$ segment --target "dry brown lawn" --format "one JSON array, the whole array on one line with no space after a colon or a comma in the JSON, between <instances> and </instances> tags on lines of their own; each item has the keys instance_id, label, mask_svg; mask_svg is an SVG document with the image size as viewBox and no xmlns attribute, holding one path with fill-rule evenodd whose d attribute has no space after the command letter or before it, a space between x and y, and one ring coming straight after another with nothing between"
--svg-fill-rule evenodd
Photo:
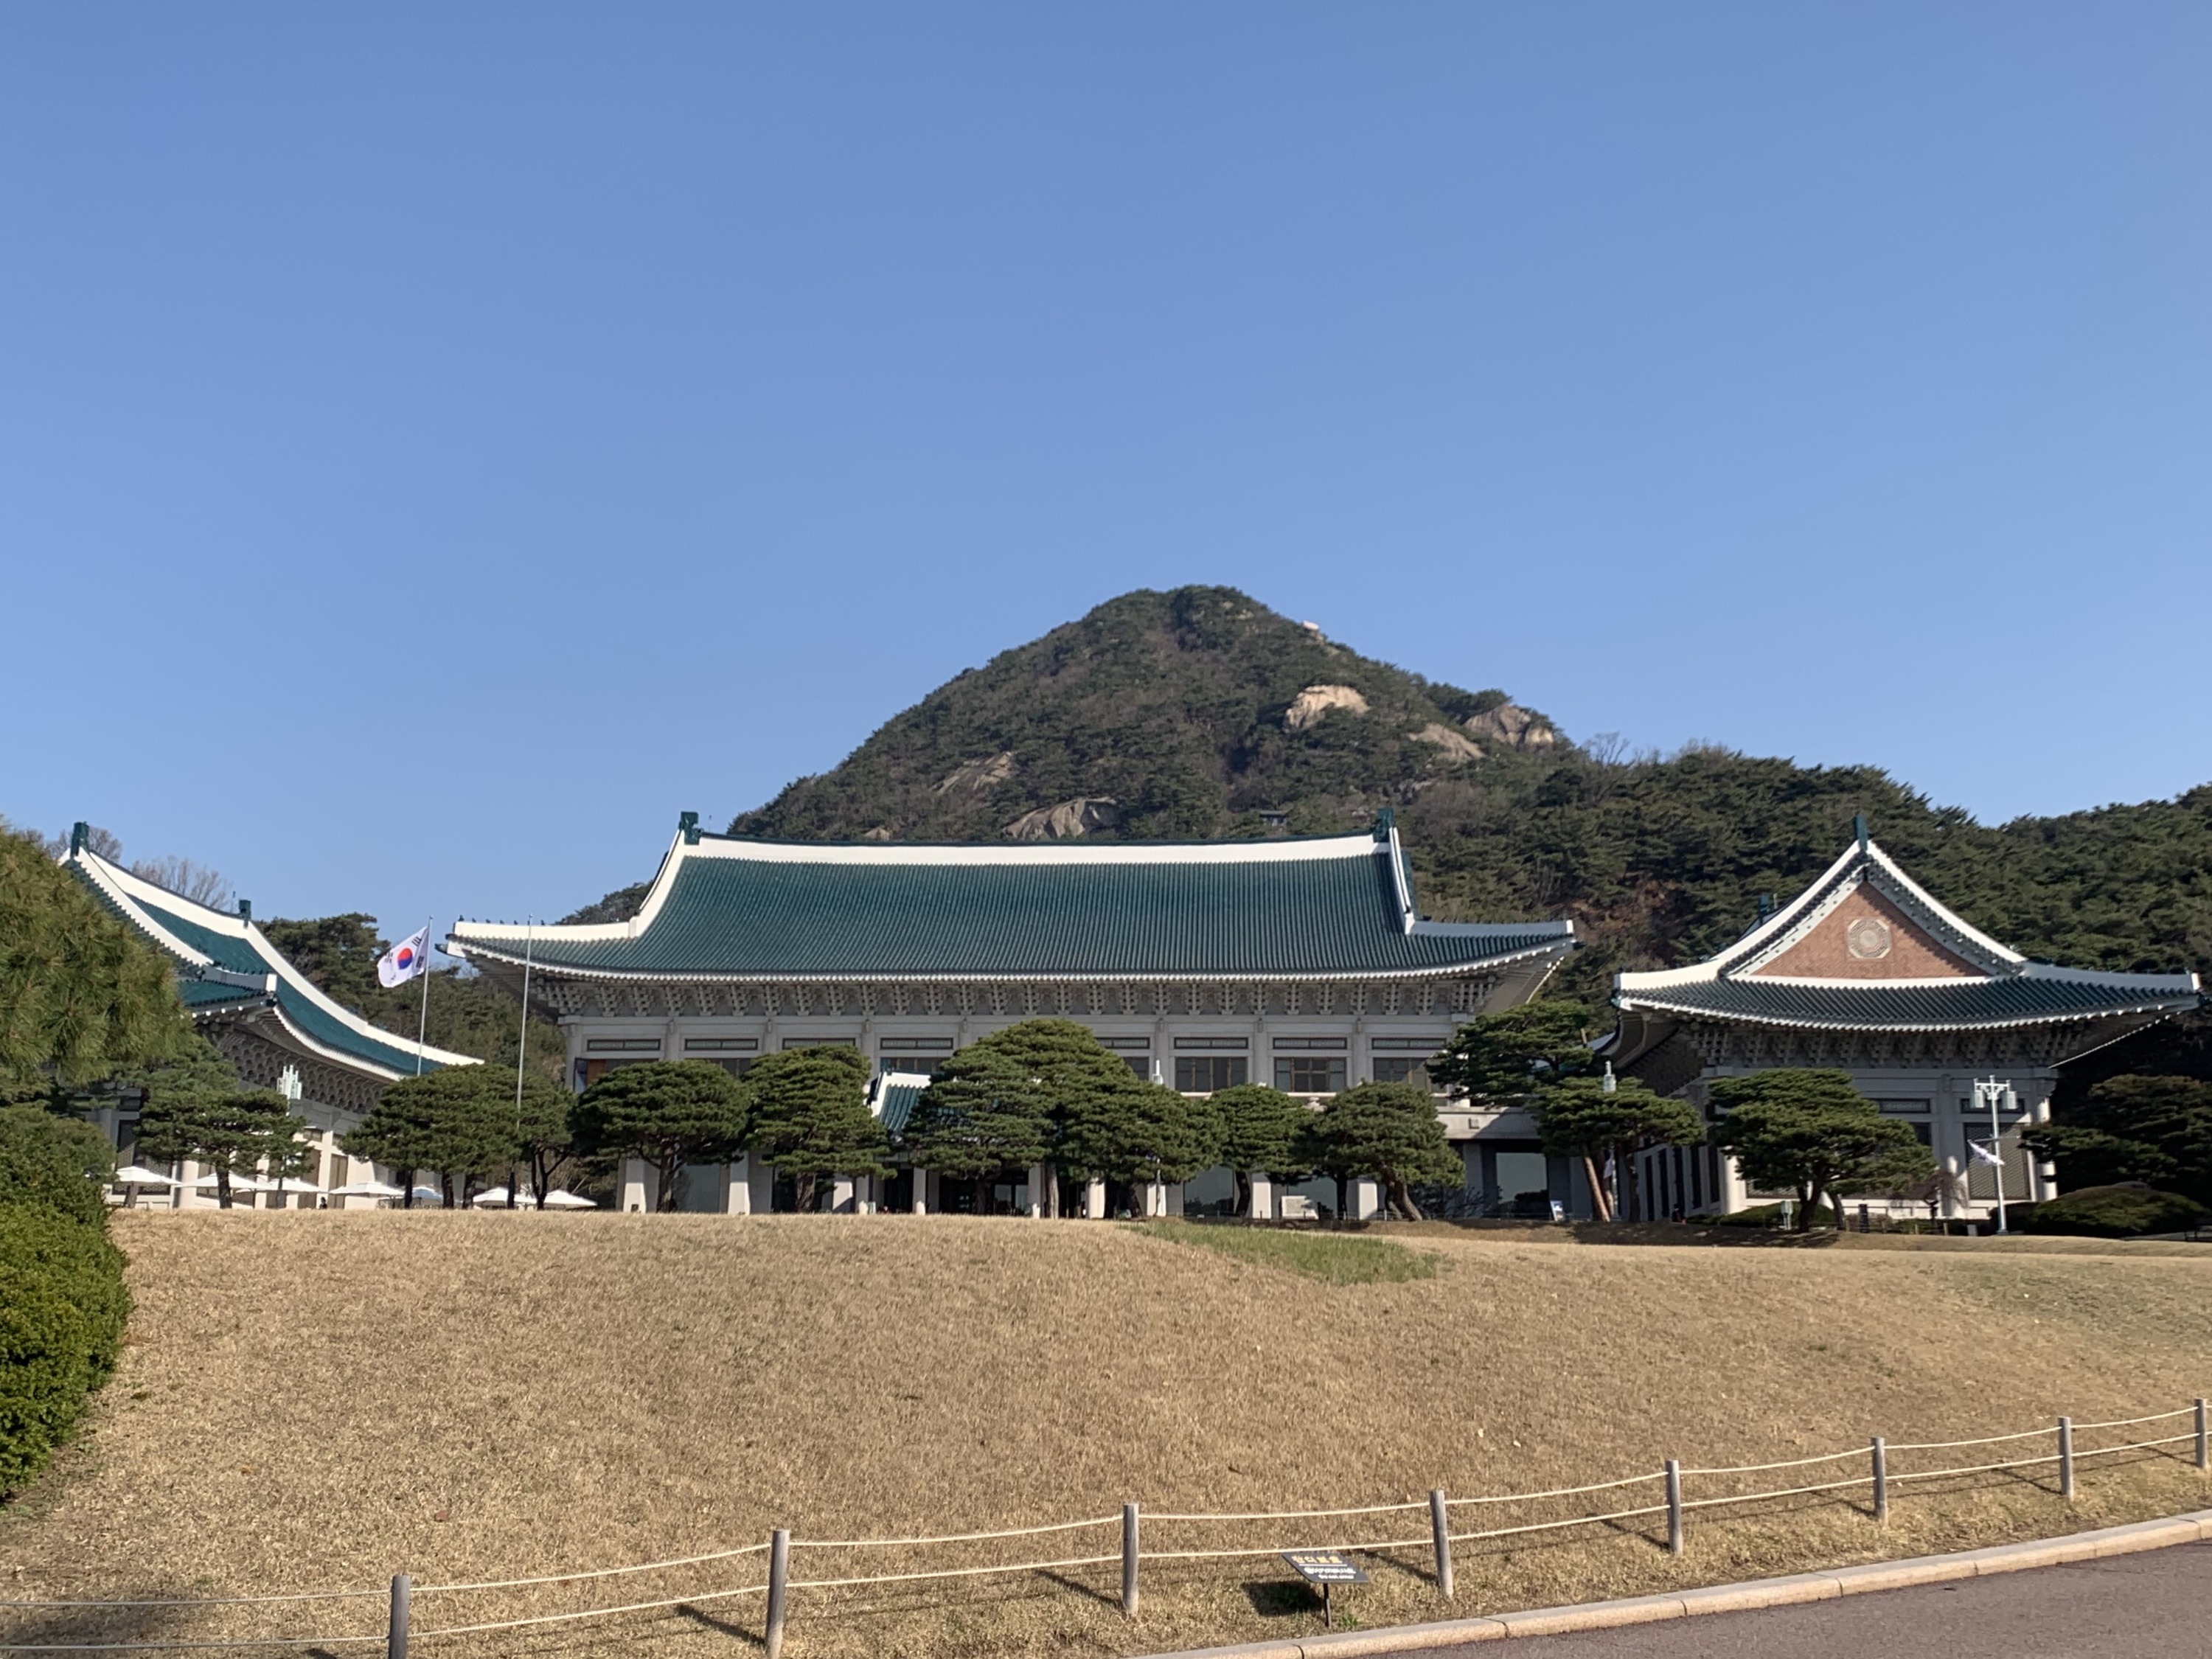
<instances>
[{"instance_id":1,"label":"dry brown lawn","mask_svg":"<svg viewBox=\"0 0 2212 1659\"><path fill-rule=\"evenodd\" d=\"M206 1595L379 1585L401 1570L422 1584L605 1567L761 1541L779 1524L807 1539L943 1533L1114 1514L1129 1498L1158 1510L1315 1507L1530 1490L1656 1468L1785 1458L1888 1437L1929 1439L2172 1408L2212 1389L2212 1251L1559 1248L1559 1234L1414 1230L1400 1242L1438 1257L1433 1277L1336 1285L1115 1225L950 1218L125 1212L116 1218L139 1304L123 1362L82 1443L0 1516L0 1596ZM2086 1465L2070 1508L2035 1471L1905 1488L1883 1529L1849 1495L1694 1514L1680 1562L1656 1547L1657 1520L1461 1547L1457 1612L1493 1611L2032 1536L2200 1506L2205 1485L2184 1461ZM1141 1619L1120 1619L1115 1566L903 1587L794 1592L791 1655L1124 1653L1315 1629L1319 1616L1277 1561L1261 1559L1146 1566ZM427 1642L424 1653L750 1655L763 1613L757 1595L609 1620ZM12 1613L0 1641L377 1633L382 1607L368 1600L251 1611ZM760 1558L541 1590L422 1596L417 1629L740 1587L765 1577ZM817 1577L1112 1553L1118 1534L1105 1528L1008 1544L899 1552L799 1552L795 1577ZM1260 1528L1148 1523L1146 1548L1318 1545L1425 1534L1418 1515ZM1367 1625L1443 1616L1422 1549L1376 1559L1373 1582L1341 1604ZM1556 1517L1559 1505L1459 1511L1462 1527Z\"/></svg>"}]
</instances>

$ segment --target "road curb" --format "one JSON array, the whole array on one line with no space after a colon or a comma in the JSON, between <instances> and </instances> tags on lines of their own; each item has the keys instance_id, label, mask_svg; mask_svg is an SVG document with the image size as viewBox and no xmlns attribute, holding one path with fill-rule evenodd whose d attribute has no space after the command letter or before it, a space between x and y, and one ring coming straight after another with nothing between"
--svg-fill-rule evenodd
<instances>
[{"instance_id":1,"label":"road curb","mask_svg":"<svg viewBox=\"0 0 2212 1659\"><path fill-rule=\"evenodd\" d=\"M2171 1517L2015 1544L1618 1600L1293 1639L1271 1640L1149 1656L1151 1659L1346 1659L1411 1652L1517 1637L1564 1634L1724 1613L1808 1603L1894 1589L1949 1582L2212 1540L2212 1509Z\"/></svg>"}]
</instances>

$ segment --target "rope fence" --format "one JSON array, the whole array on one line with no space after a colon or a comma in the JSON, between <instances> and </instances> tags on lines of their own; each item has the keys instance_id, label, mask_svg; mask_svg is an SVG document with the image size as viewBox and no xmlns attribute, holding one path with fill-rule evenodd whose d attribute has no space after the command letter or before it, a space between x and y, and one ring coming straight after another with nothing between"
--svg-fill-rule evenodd
<instances>
[{"instance_id":1,"label":"rope fence","mask_svg":"<svg viewBox=\"0 0 2212 1659\"><path fill-rule=\"evenodd\" d=\"M2081 1424L2063 1416L2052 1425L2002 1434L1935 1442L1890 1443L1877 1436L1863 1446L1753 1464L1686 1468L1671 1459L1661 1468L1603 1481L1529 1492L1451 1498L1437 1489L1424 1501L1281 1510L1146 1512L1132 1502L1120 1514L1014 1528L909 1537L799 1540L780 1528L766 1541L664 1560L506 1578L418 1586L401 1573L386 1587L209 1597L0 1601L0 1619L32 1614L126 1613L161 1609L246 1609L374 1598L386 1601L385 1629L376 1632L58 1642L0 1640L0 1652L65 1654L303 1647L337 1649L385 1646L387 1659L408 1659L410 1643L514 1631L691 1607L763 1595L767 1659L780 1659L791 1593L947 1582L1005 1575L1078 1571L1119 1564L1122 1613L1137 1615L1141 1563L1249 1560L1313 1545L1312 1528L1255 1547L1143 1548L1141 1528L1306 1523L1429 1512L1426 1536L1340 1540L1334 1547L1351 1553L1430 1552L1434 1583L1443 1600L1454 1597L1453 1546L1586 1527L1617 1527L1665 1516L1667 1551L1683 1554L1689 1513L1869 1489L1873 1519L1887 1521L1891 1488L1902 1484L2056 1467L2057 1495L2070 1502L2082 1460L2192 1445L2195 1469L2212 1473L2212 1413L2203 1398L2176 1410ZM514 1592L739 1561L765 1553L769 1559L766 1581L616 1604L417 1628L412 1610L416 1597ZM794 1579L789 1570L793 1550L874 1552L986 1544L1110 1528L1121 1527L1119 1550L1074 1557ZM1664 1483L1663 1502L1458 1532L1450 1528L1452 1510L1504 1504L1533 1504L1656 1483ZM1867 1459L1865 1472L1789 1487L1685 1497L1685 1480L1717 1481L1852 1460ZM1956 1452L2054 1437L2054 1449L2026 1457L1929 1468L1892 1470L1889 1460L1899 1454ZM2185 1431L2100 1446L2077 1446L2078 1435L2168 1422L2192 1418Z\"/></svg>"}]
</instances>

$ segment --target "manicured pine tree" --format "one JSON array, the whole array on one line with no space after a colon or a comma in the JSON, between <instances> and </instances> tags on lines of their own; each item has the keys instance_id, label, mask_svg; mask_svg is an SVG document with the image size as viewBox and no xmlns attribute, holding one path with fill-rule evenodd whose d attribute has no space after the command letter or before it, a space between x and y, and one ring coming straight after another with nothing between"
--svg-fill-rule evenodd
<instances>
[{"instance_id":1,"label":"manicured pine tree","mask_svg":"<svg viewBox=\"0 0 2212 1659\"><path fill-rule=\"evenodd\" d=\"M817 1182L825 1176L888 1175L886 1136L865 1102L871 1070L867 1059L853 1048L824 1045L783 1051L762 1057L749 1072L742 1085L749 1109L748 1147L779 1172L794 1177L797 1208L803 1213L815 1210Z\"/></svg>"},{"instance_id":2,"label":"manicured pine tree","mask_svg":"<svg viewBox=\"0 0 2212 1659\"><path fill-rule=\"evenodd\" d=\"M265 1170L271 1176L299 1175L305 1168L307 1122L292 1112L289 1100L275 1091L243 1089L233 1065L204 1039L197 1036L176 1062L125 1074L125 1081L146 1091L137 1135L143 1154L161 1161L188 1158L209 1166L216 1176L218 1205L226 1210L233 1206L233 1178Z\"/></svg>"},{"instance_id":3,"label":"manicured pine tree","mask_svg":"<svg viewBox=\"0 0 2212 1659\"><path fill-rule=\"evenodd\" d=\"M638 1157L654 1165L659 1179L658 1208L664 1212L676 1209L679 1176L687 1164L727 1163L743 1154L746 1143L747 1109L744 1089L726 1071L711 1062L659 1060L611 1071L579 1098L571 1121L576 1149L581 1156Z\"/></svg>"},{"instance_id":4,"label":"manicured pine tree","mask_svg":"<svg viewBox=\"0 0 2212 1659\"><path fill-rule=\"evenodd\" d=\"M1638 1079L1619 1079L1609 1091L1603 1079L1583 1075L1567 1078L1535 1090L1528 1104L1547 1153L1582 1161L1598 1220L1613 1219L1614 1205L1600 1173L1600 1160L1613 1158L1625 1208L1632 1192L1632 1159L1636 1153L1653 1146L1695 1146L1705 1139L1705 1126L1694 1108L1682 1101L1656 1095Z\"/></svg>"},{"instance_id":5,"label":"manicured pine tree","mask_svg":"<svg viewBox=\"0 0 2212 1659\"><path fill-rule=\"evenodd\" d=\"M1332 1097L1312 1126L1313 1166L1338 1178L1340 1218L1345 1213L1346 1184L1352 1178L1374 1178L1382 1186L1389 1206L1406 1219L1423 1218L1410 1189L1416 1184L1464 1180L1464 1162L1449 1146L1431 1091L1414 1084L1368 1083L1354 1085Z\"/></svg>"},{"instance_id":6,"label":"manicured pine tree","mask_svg":"<svg viewBox=\"0 0 2212 1659\"><path fill-rule=\"evenodd\" d=\"M1747 1182L1756 1188L1795 1190L1798 1202L1797 1229L1810 1230L1816 1208L1854 1194L1895 1189L1931 1174L1936 1162L1908 1123L1885 1115L1855 1090L1849 1074L1838 1069L1778 1068L1745 1077L1717 1080L1711 1087L1711 1102L1725 1114L1711 1130L1711 1140L1732 1156Z\"/></svg>"},{"instance_id":7,"label":"manicured pine tree","mask_svg":"<svg viewBox=\"0 0 2212 1659\"><path fill-rule=\"evenodd\" d=\"M1248 1216L1252 1212L1252 1172L1264 1172L1273 1181L1288 1182L1304 1179L1311 1173L1310 1134L1315 1113L1297 1097L1263 1085L1237 1085L1214 1092L1209 1098L1221 1121L1220 1160L1229 1167L1237 1185L1237 1213Z\"/></svg>"},{"instance_id":8,"label":"manicured pine tree","mask_svg":"<svg viewBox=\"0 0 2212 1659\"><path fill-rule=\"evenodd\" d=\"M367 1158L400 1171L407 1188L406 1206L412 1206L416 1173L428 1170L439 1175L444 1208L464 1206L477 1184L513 1166L522 1154L511 1074L489 1066L455 1066L401 1079L386 1086L376 1106L340 1143L349 1156Z\"/></svg>"},{"instance_id":9,"label":"manicured pine tree","mask_svg":"<svg viewBox=\"0 0 2212 1659\"><path fill-rule=\"evenodd\" d=\"M1190 1097L1137 1077L1121 1066L1119 1078L1102 1074L1082 1087L1069 1087L1063 1098L1057 1146L1057 1160L1078 1180L1098 1180L1139 1187L1156 1182L1182 1184L1219 1161L1224 1138L1220 1112L1209 1097Z\"/></svg>"},{"instance_id":10,"label":"manicured pine tree","mask_svg":"<svg viewBox=\"0 0 2212 1659\"><path fill-rule=\"evenodd\" d=\"M1589 1045L1594 1021L1591 1009L1580 1002L1545 999L1479 1018L1462 1027L1425 1067L1437 1086L1481 1103L1505 1104L1524 1100L1536 1089L1595 1069L1598 1062Z\"/></svg>"},{"instance_id":11,"label":"manicured pine tree","mask_svg":"<svg viewBox=\"0 0 2212 1659\"><path fill-rule=\"evenodd\" d=\"M975 1042L952 1055L918 1099L902 1134L902 1144L917 1169L953 1179L992 1182L1008 1171L1024 1170L1048 1160L1056 1139L1049 1095L1042 1081L1017 1060L1000 1050Z\"/></svg>"}]
</instances>

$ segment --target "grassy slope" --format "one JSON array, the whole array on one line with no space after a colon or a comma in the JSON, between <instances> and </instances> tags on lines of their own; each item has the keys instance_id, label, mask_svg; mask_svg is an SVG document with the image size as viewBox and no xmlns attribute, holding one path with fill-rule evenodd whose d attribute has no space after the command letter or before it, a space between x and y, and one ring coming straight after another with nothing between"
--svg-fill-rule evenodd
<instances>
[{"instance_id":1,"label":"grassy slope","mask_svg":"<svg viewBox=\"0 0 2212 1659\"><path fill-rule=\"evenodd\" d=\"M1674 1454L1692 1465L1802 1455L1884 1434L1920 1439L2165 1408L2204 1391L2212 1257L1567 1247L1428 1232L1406 1241L1439 1257L1433 1277L1340 1285L1118 1226L943 1219L250 1213L119 1216L140 1312L89 1444L0 1522L0 1563L15 1597L370 1584L402 1568L422 1582L618 1564L753 1541L780 1523L815 1537L945 1531L1108 1514L1130 1497L1157 1509L1318 1506L1538 1487L1633 1473ZM1889 1534L1836 1508L1731 1522L1699 1517L1682 1565L1630 1533L1463 1555L1461 1609L1531 1604L2041 1533L2202 1504L2194 1474L2166 1468L2086 1475L2075 1511L2023 1485L1901 1500ZM1267 1560L1146 1570L1146 1618L1127 1629L1106 1601L1111 1570L869 1595L833 1620L830 1592L795 1598L792 1653L1132 1651L1305 1629L1313 1619L1264 1586L1284 1573ZM665 1615L650 1626L531 1638L530 1651L736 1652L710 1618ZM1425 1579L1383 1569L1354 1607L1369 1622L1437 1616ZM750 1563L685 1577L611 1581L587 1593L624 1601L753 1582ZM547 1601L425 1604L425 1624L588 1604L563 1589ZM802 1571L866 1571L993 1559L942 1551L931 1560L802 1557ZM374 1625L373 1607L337 1606L277 1627L333 1634ZM1041 1540L1052 1555L1110 1550L1097 1534ZM757 1632L758 1600L721 1604L713 1617ZM44 1639L99 1639L92 1626L58 1620ZM1329 1543L1351 1526L1328 1522L1287 1542ZM1158 1525L1149 1548L1197 1544Z\"/></svg>"}]
</instances>

